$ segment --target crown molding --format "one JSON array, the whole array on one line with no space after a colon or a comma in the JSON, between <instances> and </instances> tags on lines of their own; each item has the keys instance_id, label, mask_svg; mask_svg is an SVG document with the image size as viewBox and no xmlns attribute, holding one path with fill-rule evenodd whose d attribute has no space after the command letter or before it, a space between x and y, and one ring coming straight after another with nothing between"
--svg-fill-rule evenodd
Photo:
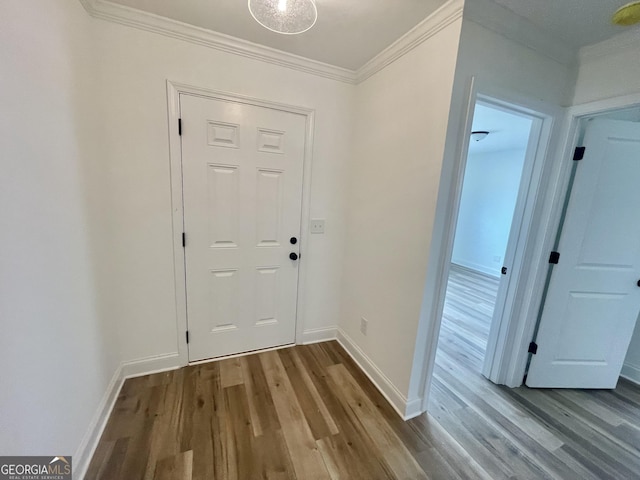
<instances>
[{"instance_id":1,"label":"crown molding","mask_svg":"<svg viewBox=\"0 0 640 480\"><path fill-rule=\"evenodd\" d=\"M461 17L465 0L450 0L423 21L369 61L362 67L356 71L327 64L237 38L104 0L78 0L92 17L147 31L225 52L351 84L360 83L410 51Z\"/></svg>"},{"instance_id":2,"label":"crown molding","mask_svg":"<svg viewBox=\"0 0 640 480\"><path fill-rule=\"evenodd\" d=\"M373 75L406 54L449 25L462 17L464 5L464 0L449 0L438 9L417 25L358 69L356 73L356 83L360 83Z\"/></svg>"},{"instance_id":3,"label":"crown molding","mask_svg":"<svg viewBox=\"0 0 640 480\"><path fill-rule=\"evenodd\" d=\"M136 28L218 50L323 77L352 84L356 83L356 76L354 71L320 62L237 38L153 14L103 0L79 0L86 10L92 17Z\"/></svg>"},{"instance_id":4,"label":"crown molding","mask_svg":"<svg viewBox=\"0 0 640 480\"><path fill-rule=\"evenodd\" d=\"M465 18L543 55L563 65L572 66L576 64L578 50L565 42L565 41L551 35L527 19L518 15L511 10L490 0L468 0L465 4L464 14Z\"/></svg>"},{"instance_id":5,"label":"crown molding","mask_svg":"<svg viewBox=\"0 0 640 480\"><path fill-rule=\"evenodd\" d=\"M640 29L635 28L618 34L608 39L595 44L582 47L579 52L579 63L588 62L603 56L611 55L632 50L637 52L640 48Z\"/></svg>"}]
</instances>

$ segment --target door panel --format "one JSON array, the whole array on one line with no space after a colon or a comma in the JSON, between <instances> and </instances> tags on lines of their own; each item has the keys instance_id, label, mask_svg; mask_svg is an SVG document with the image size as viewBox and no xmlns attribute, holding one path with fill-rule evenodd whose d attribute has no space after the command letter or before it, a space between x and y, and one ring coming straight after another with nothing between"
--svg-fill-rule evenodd
<instances>
[{"instance_id":1,"label":"door panel","mask_svg":"<svg viewBox=\"0 0 640 480\"><path fill-rule=\"evenodd\" d=\"M239 228L239 172L237 167L207 164L208 205L209 243L210 248L231 247L238 248Z\"/></svg>"},{"instance_id":2,"label":"door panel","mask_svg":"<svg viewBox=\"0 0 640 480\"><path fill-rule=\"evenodd\" d=\"M640 275L640 187L640 123L606 120L590 121L585 136L586 155L578 166L559 245L560 263L554 266L537 338L538 350L532 359L526 383L532 387L577 388L615 388L640 309L640 288L636 285Z\"/></svg>"},{"instance_id":3,"label":"door panel","mask_svg":"<svg viewBox=\"0 0 640 480\"><path fill-rule=\"evenodd\" d=\"M189 360L194 361L295 342L298 261L288 259L291 252L298 253L299 244L291 245L288 238L300 236L303 167L305 143L306 116L241 103L182 94L180 98L182 125L182 162L186 242L185 253L189 339Z\"/></svg>"}]
</instances>

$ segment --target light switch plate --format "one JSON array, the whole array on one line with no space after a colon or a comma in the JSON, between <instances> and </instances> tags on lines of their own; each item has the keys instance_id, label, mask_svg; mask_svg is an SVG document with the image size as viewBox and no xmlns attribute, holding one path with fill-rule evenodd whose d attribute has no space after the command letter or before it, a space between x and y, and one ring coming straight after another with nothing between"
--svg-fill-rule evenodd
<instances>
[{"instance_id":1,"label":"light switch plate","mask_svg":"<svg viewBox=\"0 0 640 480\"><path fill-rule=\"evenodd\" d=\"M313 234L324 234L325 232L325 220L323 219L312 219L310 223L310 233Z\"/></svg>"}]
</instances>

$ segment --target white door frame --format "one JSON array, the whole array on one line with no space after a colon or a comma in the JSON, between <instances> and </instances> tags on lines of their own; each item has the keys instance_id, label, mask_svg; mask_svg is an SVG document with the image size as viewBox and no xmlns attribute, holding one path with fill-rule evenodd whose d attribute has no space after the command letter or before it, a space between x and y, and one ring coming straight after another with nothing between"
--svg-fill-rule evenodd
<instances>
[{"instance_id":1,"label":"white door frame","mask_svg":"<svg viewBox=\"0 0 640 480\"><path fill-rule=\"evenodd\" d=\"M541 297L543 285L536 289L536 281L541 275L540 269L547 263L543 259L545 252L536 241L542 221L546 195L553 173L553 160L559 137L554 127L562 119L563 109L526 96L480 84L472 77L462 111L458 113L458 122L449 122L456 130L452 133L457 137L451 168L443 169L434 227L434 233L430 254L430 263L425 292L417 342L426 342L426 348L417 344L411 378L419 382L416 386L421 399L421 411L426 411L434 366L456 226L469 143L475 105L478 99L486 103L488 97L493 103L502 104L541 119L541 137L538 147L531 184L534 188L529 188L520 231L515 233L518 243L512 266L511 280L505 302L505 313L499 326L494 329L495 347L488 371L490 380L513 387L513 373L509 368L513 363L514 354L519 354L526 335L519 322L510 320L526 315L533 308L537 313L536 302ZM525 341L527 351L531 336ZM523 382L521 374L517 386ZM409 412L414 415L420 412Z\"/></svg>"},{"instance_id":2,"label":"white door frame","mask_svg":"<svg viewBox=\"0 0 640 480\"><path fill-rule=\"evenodd\" d=\"M306 117L306 134L303 167L303 175L301 221L300 258L296 307L296 343L302 343L305 320L303 316L308 263L303 259L308 251L309 237L310 201L314 122L315 110L307 108L289 105L251 97L178 83L167 80L167 90L171 192L174 268L178 359L181 366L189 365L188 346L186 342L187 316L185 253L182 243L182 235L184 228L183 191L181 139L178 130L178 123L180 116L180 94L186 94L205 98L230 101L302 115Z\"/></svg>"}]
</instances>

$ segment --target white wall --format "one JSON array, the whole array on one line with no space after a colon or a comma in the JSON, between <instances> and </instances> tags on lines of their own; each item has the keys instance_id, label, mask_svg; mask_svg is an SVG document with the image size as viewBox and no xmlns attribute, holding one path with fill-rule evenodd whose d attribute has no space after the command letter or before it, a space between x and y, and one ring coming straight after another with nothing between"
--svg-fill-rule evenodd
<instances>
[{"instance_id":1,"label":"white wall","mask_svg":"<svg viewBox=\"0 0 640 480\"><path fill-rule=\"evenodd\" d=\"M349 162L350 174L348 205L349 211L345 248L341 318L341 327L354 344L369 358L396 389L405 397L408 390L413 348L415 340L443 152L461 20L457 20L416 48L358 86L356 92L356 110L353 155ZM368 335L364 335L359 331L360 319L363 315L369 320Z\"/></svg>"},{"instance_id":2,"label":"white wall","mask_svg":"<svg viewBox=\"0 0 640 480\"><path fill-rule=\"evenodd\" d=\"M640 94L640 37L636 35L635 39L625 34L618 39L614 38L597 45L588 48L581 52L582 59L579 67L574 99L574 105L632 94ZM640 383L640 322L638 322L628 350L622 372L624 376ZM611 46L619 45L621 37L628 40L622 47L611 50ZM607 54L594 55L594 52L602 52Z\"/></svg>"},{"instance_id":3,"label":"white wall","mask_svg":"<svg viewBox=\"0 0 640 480\"><path fill-rule=\"evenodd\" d=\"M339 281L341 273L345 202L345 171L348 159L354 86L108 22L95 21L94 31L100 51L101 109L107 161L103 167L102 186L103 211L101 217L103 241L111 262L104 281L110 307L109 317L118 324L123 359L131 360L177 352L177 341L184 339L184 333L176 331L176 308L174 298L173 254L167 122L166 80L316 109L311 196L311 215L326 219L326 234L310 236L309 251L303 253L308 270L305 311L299 313L307 330L337 325L341 289Z\"/></svg>"},{"instance_id":4,"label":"white wall","mask_svg":"<svg viewBox=\"0 0 640 480\"><path fill-rule=\"evenodd\" d=\"M0 89L2 97L0 115L1 182L0 187L0 319L0 362L2 366L0 394L0 452L4 455L75 455L120 360L115 343L114 318L106 314L100 289L101 283L95 240L99 227L94 206L94 188L99 180L103 144L94 113L95 51L90 32L92 23L78 2L65 0L7 0L0 3Z\"/></svg>"},{"instance_id":5,"label":"white wall","mask_svg":"<svg viewBox=\"0 0 640 480\"><path fill-rule=\"evenodd\" d=\"M485 27L465 18L462 29L458 66L456 72L456 80L462 82L461 88L466 88L466 81L474 75L480 89L488 86L492 92L521 95L557 106L567 106L571 104L574 88L576 72L575 67L563 64L521 44L511 40Z\"/></svg>"},{"instance_id":6,"label":"white wall","mask_svg":"<svg viewBox=\"0 0 640 480\"><path fill-rule=\"evenodd\" d=\"M625 35L618 38L629 38L626 42L619 45L620 41L614 38L596 45L583 49L580 62L573 101L574 105L640 92L640 34L630 38Z\"/></svg>"},{"instance_id":7,"label":"white wall","mask_svg":"<svg viewBox=\"0 0 640 480\"><path fill-rule=\"evenodd\" d=\"M520 184L526 149L489 152L470 152L467 159L452 258L453 263L496 277L500 276L500 272L507 245Z\"/></svg>"}]
</instances>

